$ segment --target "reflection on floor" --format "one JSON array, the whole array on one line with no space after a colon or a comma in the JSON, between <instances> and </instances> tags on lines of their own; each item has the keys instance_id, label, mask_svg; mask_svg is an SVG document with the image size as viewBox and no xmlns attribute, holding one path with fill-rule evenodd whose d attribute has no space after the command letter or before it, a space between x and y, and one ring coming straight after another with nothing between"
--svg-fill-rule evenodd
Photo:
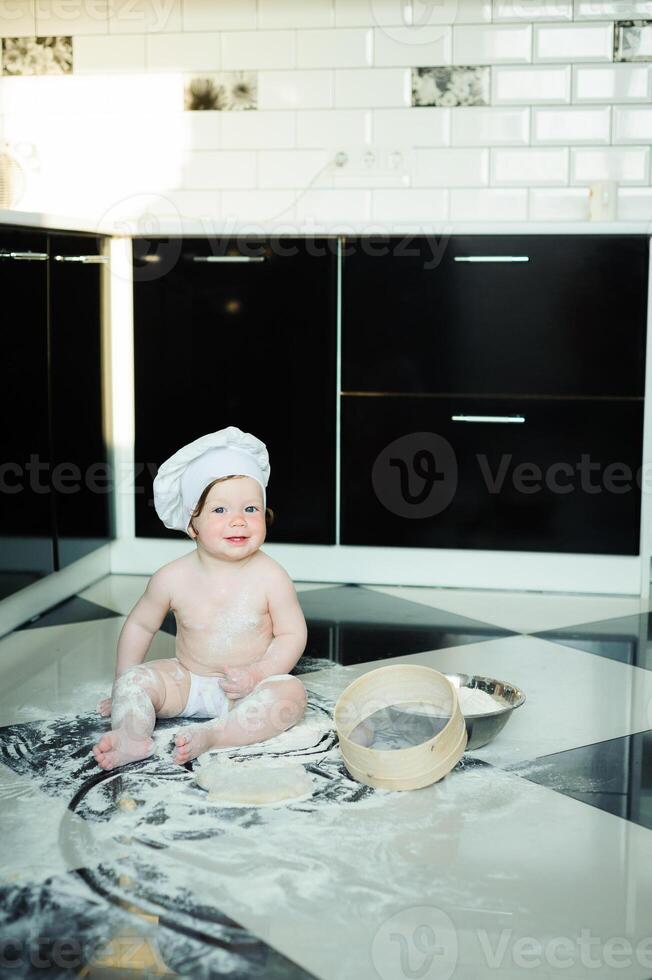
<instances>
[{"instance_id":1,"label":"reflection on floor","mask_svg":"<svg viewBox=\"0 0 652 980\"><path fill-rule=\"evenodd\" d=\"M0 640L0 836L0 948L13 976L71 975L104 977L183 975L213 977L435 978L521 977L526 966L530 976L652 978L652 891L652 677L647 606L635 599L298 584L297 589L309 626L309 645L296 670L308 688L309 706L303 723L276 739L228 755L300 762L313 779L313 796L279 807L226 807L209 803L191 771L170 762L171 735L186 721L169 720L156 725L157 755L111 774L98 770L88 749L108 724L93 709L110 687L118 632L147 580L138 576L111 576ZM528 698L494 742L469 754L443 782L412 793L376 792L353 781L342 764L331 719L335 700L352 679L384 662L407 662L498 678L521 687ZM174 620L166 622L152 644L151 658L174 655Z\"/></svg>"}]
</instances>

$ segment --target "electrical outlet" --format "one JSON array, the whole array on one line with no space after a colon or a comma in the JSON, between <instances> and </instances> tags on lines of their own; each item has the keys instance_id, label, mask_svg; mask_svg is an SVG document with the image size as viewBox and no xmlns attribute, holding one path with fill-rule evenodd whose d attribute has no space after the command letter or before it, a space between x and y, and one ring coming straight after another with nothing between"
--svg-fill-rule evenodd
<instances>
[{"instance_id":1,"label":"electrical outlet","mask_svg":"<svg viewBox=\"0 0 652 980\"><path fill-rule=\"evenodd\" d=\"M371 186L386 187L405 187L411 185L411 152L401 149L373 146L339 148L334 157L335 164L332 174L333 186L342 187L367 187Z\"/></svg>"}]
</instances>

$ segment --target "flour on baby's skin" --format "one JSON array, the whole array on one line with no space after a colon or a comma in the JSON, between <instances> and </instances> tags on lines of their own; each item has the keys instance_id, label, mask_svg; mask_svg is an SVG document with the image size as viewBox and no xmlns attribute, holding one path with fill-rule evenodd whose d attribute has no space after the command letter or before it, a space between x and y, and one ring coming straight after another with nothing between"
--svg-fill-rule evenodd
<instances>
[{"instance_id":1,"label":"flour on baby's skin","mask_svg":"<svg viewBox=\"0 0 652 980\"><path fill-rule=\"evenodd\" d=\"M236 639L247 633L255 631L259 625L260 619L258 614L252 607L251 599L247 590L243 590L233 602L227 608L216 617L214 625L216 631L210 638L208 646L212 653L219 653L228 651Z\"/></svg>"}]
</instances>

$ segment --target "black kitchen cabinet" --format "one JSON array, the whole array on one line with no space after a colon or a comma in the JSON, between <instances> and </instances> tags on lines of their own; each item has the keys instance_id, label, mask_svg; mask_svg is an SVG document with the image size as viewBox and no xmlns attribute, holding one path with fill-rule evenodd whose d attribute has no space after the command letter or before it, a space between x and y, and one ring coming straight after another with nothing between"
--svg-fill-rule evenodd
<instances>
[{"instance_id":1,"label":"black kitchen cabinet","mask_svg":"<svg viewBox=\"0 0 652 980\"><path fill-rule=\"evenodd\" d=\"M270 450L271 473L267 499L277 518L267 540L281 542L326 544L335 542L336 294L336 244L334 240L236 238L232 239L189 238L166 240L134 240L136 534L147 538L168 535L152 506L152 481L160 464L183 445L207 433L232 424L261 438Z\"/></svg>"},{"instance_id":2,"label":"black kitchen cabinet","mask_svg":"<svg viewBox=\"0 0 652 980\"><path fill-rule=\"evenodd\" d=\"M3 349L0 400L2 423L2 505L0 512L0 598L12 593L54 570L53 503L49 490L50 461L47 308L48 267L46 234L24 230L0 230L0 294L2 298Z\"/></svg>"},{"instance_id":3,"label":"black kitchen cabinet","mask_svg":"<svg viewBox=\"0 0 652 980\"><path fill-rule=\"evenodd\" d=\"M391 397L347 396L342 398L342 433L341 486L342 544L634 555L639 553L640 487L637 482L642 453L643 399L498 399L402 396Z\"/></svg>"},{"instance_id":4,"label":"black kitchen cabinet","mask_svg":"<svg viewBox=\"0 0 652 980\"><path fill-rule=\"evenodd\" d=\"M642 235L560 235L514 235L347 239L344 247L342 325L342 389L347 392L375 392L534 396L635 397L643 395L647 296L648 238Z\"/></svg>"},{"instance_id":5,"label":"black kitchen cabinet","mask_svg":"<svg viewBox=\"0 0 652 980\"><path fill-rule=\"evenodd\" d=\"M110 497L111 484L104 433L102 396L101 269L107 259L102 254L102 239L90 235L52 234L49 239L50 264L50 367L53 488L55 506L58 567L62 568L105 544L112 536Z\"/></svg>"},{"instance_id":6,"label":"black kitchen cabinet","mask_svg":"<svg viewBox=\"0 0 652 980\"><path fill-rule=\"evenodd\" d=\"M100 295L97 264L92 260L88 268L79 268L83 263L61 261L91 253L97 259L100 241L92 237L7 228L0 231L0 288L3 301L4 343L0 392L3 422L0 527L0 599L99 547L111 538L108 491L98 494L91 480L103 464L106 483L106 448L103 437L100 336Z\"/></svg>"}]
</instances>

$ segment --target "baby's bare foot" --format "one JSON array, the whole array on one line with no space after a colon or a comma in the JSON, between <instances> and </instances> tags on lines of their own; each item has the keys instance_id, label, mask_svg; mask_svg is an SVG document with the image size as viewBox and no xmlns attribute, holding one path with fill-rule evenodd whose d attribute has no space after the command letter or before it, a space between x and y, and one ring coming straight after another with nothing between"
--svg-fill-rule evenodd
<instances>
[{"instance_id":1,"label":"baby's bare foot","mask_svg":"<svg viewBox=\"0 0 652 980\"><path fill-rule=\"evenodd\" d=\"M93 748L93 754L99 766L104 769L110 770L134 761L146 758L153 754L155 744L153 738L139 739L130 738L122 732L111 731L101 737L97 744Z\"/></svg>"},{"instance_id":2,"label":"baby's bare foot","mask_svg":"<svg viewBox=\"0 0 652 980\"><path fill-rule=\"evenodd\" d=\"M112 708L112 698L108 697L100 700L97 705L96 709L101 716L106 717L111 716Z\"/></svg>"},{"instance_id":3,"label":"baby's bare foot","mask_svg":"<svg viewBox=\"0 0 652 980\"><path fill-rule=\"evenodd\" d=\"M217 746L219 739L220 728L210 724L201 724L184 727L175 737L175 750L173 754L173 761L182 765L195 758L212 748Z\"/></svg>"}]
</instances>

